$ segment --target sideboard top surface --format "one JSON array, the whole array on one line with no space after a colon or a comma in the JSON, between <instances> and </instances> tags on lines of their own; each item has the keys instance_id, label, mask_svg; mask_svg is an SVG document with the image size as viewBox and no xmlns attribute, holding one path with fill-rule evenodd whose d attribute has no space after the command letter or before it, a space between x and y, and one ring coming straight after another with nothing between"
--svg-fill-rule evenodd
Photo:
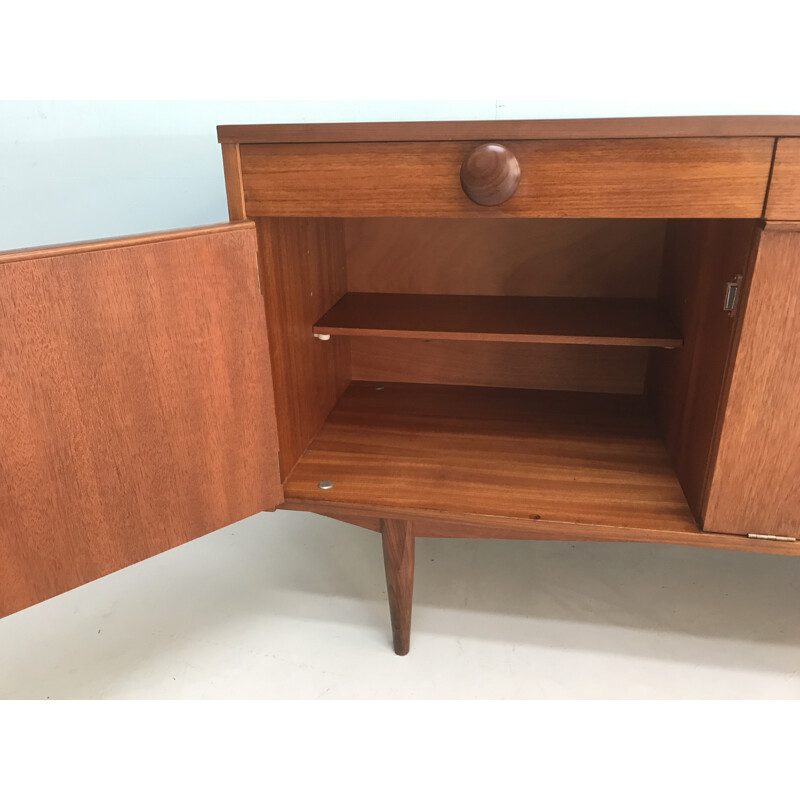
<instances>
[{"instance_id":1,"label":"sideboard top surface","mask_svg":"<svg viewBox=\"0 0 800 800\"><path fill-rule=\"evenodd\" d=\"M390 141L442 141L504 139L570 139L631 138L800 136L800 116L704 116L576 119L399 122L220 125L217 129L219 143L308 143Z\"/></svg>"}]
</instances>

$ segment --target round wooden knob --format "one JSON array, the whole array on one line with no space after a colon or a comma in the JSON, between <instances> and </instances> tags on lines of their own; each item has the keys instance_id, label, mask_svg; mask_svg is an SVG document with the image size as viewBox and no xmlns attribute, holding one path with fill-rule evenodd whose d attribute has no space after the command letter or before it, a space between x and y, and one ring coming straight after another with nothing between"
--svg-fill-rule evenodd
<instances>
[{"instance_id":1,"label":"round wooden knob","mask_svg":"<svg viewBox=\"0 0 800 800\"><path fill-rule=\"evenodd\" d=\"M495 206L507 201L515 192L520 182L520 169L518 161L512 152L502 144L488 143L475 147L465 158L462 164L460 174L462 188L467 196L478 205Z\"/></svg>"}]
</instances>

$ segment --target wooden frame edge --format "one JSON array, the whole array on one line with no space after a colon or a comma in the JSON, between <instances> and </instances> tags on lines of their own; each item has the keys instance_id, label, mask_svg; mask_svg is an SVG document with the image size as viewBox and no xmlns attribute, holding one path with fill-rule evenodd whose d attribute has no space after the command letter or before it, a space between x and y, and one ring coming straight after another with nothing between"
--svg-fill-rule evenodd
<instances>
[{"instance_id":1,"label":"wooden frame edge","mask_svg":"<svg viewBox=\"0 0 800 800\"><path fill-rule=\"evenodd\" d=\"M20 249L0 252L0 264L55 257L80 253L136 246L164 241L229 232L233 230L256 228L252 221L242 221L221 223L120 237L113 237L38 247Z\"/></svg>"},{"instance_id":2,"label":"wooden frame edge","mask_svg":"<svg viewBox=\"0 0 800 800\"><path fill-rule=\"evenodd\" d=\"M239 143L221 143L225 186L230 222L241 221L247 219L242 173L241 156Z\"/></svg>"}]
</instances>

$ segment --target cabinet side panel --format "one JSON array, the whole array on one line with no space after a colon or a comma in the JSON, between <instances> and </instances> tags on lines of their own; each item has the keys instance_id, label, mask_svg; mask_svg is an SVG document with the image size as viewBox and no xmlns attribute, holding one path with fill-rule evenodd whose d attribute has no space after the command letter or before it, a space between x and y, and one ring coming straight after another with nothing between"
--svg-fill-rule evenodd
<instances>
[{"instance_id":1,"label":"cabinet side panel","mask_svg":"<svg viewBox=\"0 0 800 800\"><path fill-rule=\"evenodd\" d=\"M255 232L250 224L214 232L137 240L131 243L60 248L38 258L30 252L0 266L0 614L11 613L280 503L283 497L275 461L277 446L266 327L256 273Z\"/></svg>"},{"instance_id":2,"label":"cabinet side panel","mask_svg":"<svg viewBox=\"0 0 800 800\"><path fill-rule=\"evenodd\" d=\"M647 387L649 396L657 412L667 447L690 506L698 519L702 517L709 467L718 430L719 413L731 345L736 326L736 318L723 310L724 287L733 276L747 271L757 231L756 223L749 220L691 220L670 222L667 233L660 297L684 335L684 348L671 351L654 349L651 358Z\"/></svg>"},{"instance_id":3,"label":"cabinet side panel","mask_svg":"<svg viewBox=\"0 0 800 800\"><path fill-rule=\"evenodd\" d=\"M313 338L313 325L346 292L346 275L343 223L339 220L257 218L257 226L263 290L269 334L280 450L279 456L282 478L286 477L323 423L350 380L348 337L334 337L327 342Z\"/></svg>"},{"instance_id":4,"label":"cabinet side panel","mask_svg":"<svg viewBox=\"0 0 800 800\"><path fill-rule=\"evenodd\" d=\"M705 520L705 529L722 532L753 533L800 537L800 232L773 228L768 224L761 236L742 319L740 337L735 357L714 470L711 478Z\"/></svg>"}]
</instances>

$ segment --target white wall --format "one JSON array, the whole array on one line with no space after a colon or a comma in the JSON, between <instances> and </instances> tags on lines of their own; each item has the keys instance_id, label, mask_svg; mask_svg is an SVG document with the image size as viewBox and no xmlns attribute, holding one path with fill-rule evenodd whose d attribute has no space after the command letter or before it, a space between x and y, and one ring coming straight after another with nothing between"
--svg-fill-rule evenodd
<instances>
[{"instance_id":1,"label":"white wall","mask_svg":"<svg viewBox=\"0 0 800 800\"><path fill-rule=\"evenodd\" d=\"M227 213L220 150L216 138L216 124L401 119L466 119L495 118L495 101L457 102L344 102L89 101L0 101L0 250L143 232L226 221Z\"/></svg>"},{"instance_id":2,"label":"white wall","mask_svg":"<svg viewBox=\"0 0 800 800\"><path fill-rule=\"evenodd\" d=\"M215 130L216 124L298 122L522 118L748 113L800 113L800 96L775 80L757 93L740 91L733 83L709 93L707 85L699 82L694 91L678 85L645 95L635 92L626 97L623 86L594 99L570 99L570 94L559 95L552 83L531 91L539 99L524 101L483 100L437 101L49 101L0 101L0 250L159 230L226 221L227 215L220 153Z\"/></svg>"}]
</instances>

